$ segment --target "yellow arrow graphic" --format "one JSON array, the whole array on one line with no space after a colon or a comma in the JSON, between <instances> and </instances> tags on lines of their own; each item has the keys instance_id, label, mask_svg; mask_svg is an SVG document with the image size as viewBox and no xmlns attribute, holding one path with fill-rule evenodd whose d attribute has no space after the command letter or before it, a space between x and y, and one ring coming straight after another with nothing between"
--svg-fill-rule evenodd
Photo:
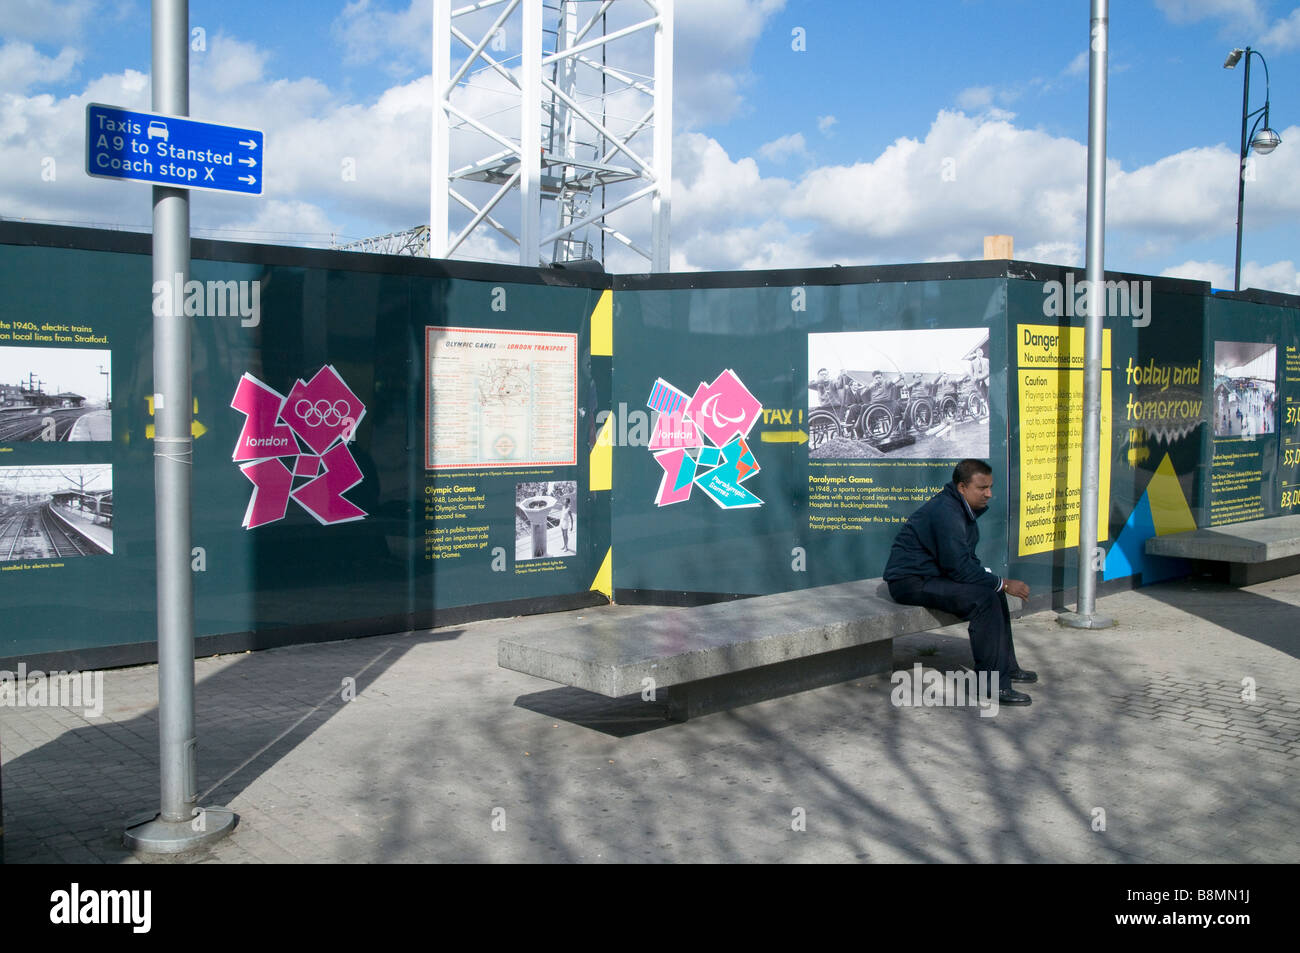
<instances>
[{"instance_id":1,"label":"yellow arrow graphic","mask_svg":"<svg viewBox=\"0 0 1300 953\"><path fill-rule=\"evenodd\" d=\"M208 428L196 419L192 421L191 430L192 437L196 439L206 433ZM145 433L146 439L154 439L156 435L156 428L154 423L147 423ZM153 417L155 412L154 403L154 397L148 394L145 398L147 404L149 416ZM198 414L198 400L196 396L193 400L194 415Z\"/></svg>"},{"instance_id":2,"label":"yellow arrow graphic","mask_svg":"<svg viewBox=\"0 0 1300 953\"><path fill-rule=\"evenodd\" d=\"M791 431L761 431L760 438L762 442L776 442L780 443L789 442L800 444L805 444L808 440L808 436L805 430L795 430Z\"/></svg>"}]
</instances>

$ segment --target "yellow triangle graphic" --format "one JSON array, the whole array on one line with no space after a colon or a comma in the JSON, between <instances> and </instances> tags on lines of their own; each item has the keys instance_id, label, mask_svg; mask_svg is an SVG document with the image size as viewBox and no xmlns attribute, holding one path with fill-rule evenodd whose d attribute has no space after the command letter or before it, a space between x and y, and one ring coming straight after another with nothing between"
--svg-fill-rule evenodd
<instances>
[{"instance_id":1,"label":"yellow triangle graphic","mask_svg":"<svg viewBox=\"0 0 1300 953\"><path fill-rule=\"evenodd\" d=\"M607 553L590 587L591 590L600 592L612 601L612 546Z\"/></svg>"},{"instance_id":2,"label":"yellow triangle graphic","mask_svg":"<svg viewBox=\"0 0 1300 953\"><path fill-rule=\"evenodd\" d=\"M612 486L612 456L614 415L610 414L606 419L600 434L590 454L589 475L589 491L609 491Z\"/></svg>"},{"instance_id":3,"label":"yellow triangle graphic","mask_svg":"<svg viewBox=\"0 0 1300 953\"><path fill-rule=\"evenodd\" d=\"M601 295L590 317L591 331L591 355L596 356L612 356L612 290L604 290Z\"/></svg>"},{"instance_id":4,"label":"yellow triangle graphic","mask_svg":"<svg viewBox=\"0 0 1300 953\"><path fill-rule=\"evenodd\" d=\"M1193 530L1197 528L1193 515L1189 507L1168 453L1166 453L1146 489L1156 536Z\"/></svg>"}]
</instances>

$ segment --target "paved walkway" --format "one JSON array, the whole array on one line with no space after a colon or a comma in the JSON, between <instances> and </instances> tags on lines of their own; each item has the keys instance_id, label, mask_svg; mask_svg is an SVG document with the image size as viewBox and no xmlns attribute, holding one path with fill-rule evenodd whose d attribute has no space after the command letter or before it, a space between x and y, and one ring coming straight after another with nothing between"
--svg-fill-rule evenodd
<instances>
[{"instance_id":1,"label":"paved walkway","mask_svg":"<svg viewBox=\"0 0 1300 953\"><path fill-rule=\"evenodd\" d=\"M616 705L496 667L497 638L564 624L563 614L199 660L196 667L200 786L207 804L227 804L241 816L235 834L187 862L549 861L842 861L1297 862L1300 853L1293 823L1300 814L1300 580L1299 576L1240 590L1189 580L1106 597L1098 607L1122 621L1116 629L1094 632L1061 629L1050 612L1029 616L1015 626L1019 659L1040 673L1033 706L982 719L974 708L908 708L891 706L889 677L881 675L677 724L664 722L654 704ZM139 863L119 846L123 819L158 806L155 666L107 671L103 717L63 708L0 708L6 861ZM956 669L969 662L969 645L960 627L896 641L895 668ZM608 606L571 615L678 611Z\"/></svg>"}]
</instances>

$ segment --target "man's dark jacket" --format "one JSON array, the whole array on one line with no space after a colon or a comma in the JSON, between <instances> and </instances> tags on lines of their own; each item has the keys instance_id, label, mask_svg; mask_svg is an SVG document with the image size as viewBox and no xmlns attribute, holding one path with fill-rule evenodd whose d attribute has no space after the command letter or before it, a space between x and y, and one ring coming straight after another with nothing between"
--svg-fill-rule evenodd
<instances>
[{"instance_id":1,"label":"man's dark jacket","mask_svg":"<svg viewBox=\"0 0 1300 953\"><path fill-rule=\"evenodd\" d=\"M1002 584L1000 577L984 568L975 553L980 536L976 521L987 509L972 510L958 491L955 483L949 482L939 493L913 513L900 530L893 544L883 577L888 582L910 577L943 577L959 583L972 584L997 590Z\"/></svg>"}]
</instances>

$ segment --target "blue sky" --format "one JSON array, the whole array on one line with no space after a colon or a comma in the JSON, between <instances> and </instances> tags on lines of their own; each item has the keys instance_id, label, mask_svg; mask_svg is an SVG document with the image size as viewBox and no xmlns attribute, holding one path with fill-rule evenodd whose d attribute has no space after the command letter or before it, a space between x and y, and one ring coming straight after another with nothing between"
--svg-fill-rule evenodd
<instances>
[{"instance_id":1,"label":"blue sky","mask_svg":"<svg viewBox=\"0 0 1300 953\"><path fill-rule=\"evenodd\" d=\"M935 0L931 2L791 0L677 0L673 247L674 268L786 267L980 257L982 234L1014 234L1017 258L1082 264L1089 7L1087 0ZM314 244L399 230L428 221L429 0L266 2L191 0L190 25L203 31L204 49L192 52L192 116L262 128L268 135L268 189L262 199L199 194L194 199L194 234L236 240ZM1231 282L1242 71L1221 68L1228 49L1249 44L1265 53L1272 73L1272 123L1284 145L1257 163L1247 189L1245 283L1299 293L1300 141L1300 4L1291 0L1116 0L1111 10L1108 232L1106 264L1111 269ZM0 217L143 228L149 221L148 187L88 179L80 170L86 101L148 109L149 5L145 0L4 0L0 13ZM485 242L471 249L479 257L512 257L506 247ZM1263 103L1263 74L1254 61L1251 108ZM645 224L626 214L619 225L640 238ZM609 261L615 270L642 270L627 255ZM340 161L354 159L355 181L339 177ZM956 174L943 181L937 173L946 159Z\"/></svg>"}]
</instances>

